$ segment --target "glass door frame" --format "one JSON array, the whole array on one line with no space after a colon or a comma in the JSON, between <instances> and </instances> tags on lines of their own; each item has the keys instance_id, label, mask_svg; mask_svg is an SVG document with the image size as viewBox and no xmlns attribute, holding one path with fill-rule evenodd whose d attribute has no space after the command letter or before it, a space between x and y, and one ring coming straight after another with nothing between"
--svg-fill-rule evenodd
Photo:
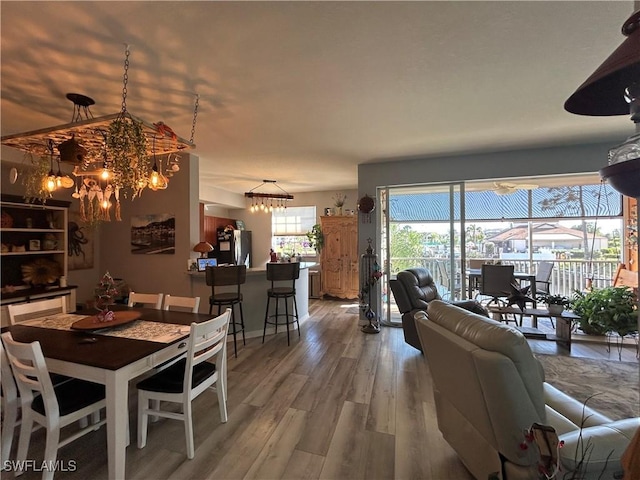
<instances>
[{"instance_id":1,"label":"glass door frame","mask_svg":"<svg viewBox=\"0 0 640 480\"><path fill-rule=\"evenodd\" d=\"M456 272L460 272L461 281L460 282L461 298L465 299L468 291L468 280L465 274L466 257L465 206L465 182L448 182L410 186L417 190L421 188L427 190L436 186L441 189L448 186L449 190L449 266L450 272L448 290L455 293ZM390 270L391 266L389 254L391 250L390 227L391 223L390 216L390 199L395 189L406 189L406 186L387 186L377 188L377 197L379 201L380 213L377 219L377 236L379 240L380 250L380 259L383 271L382 284L380 290L380 320L383 325L401 327L401 322L392 321L391 297L390 280L392 279ZM455 216L456 194L459 198L460 210L460 218L456 221ZM459 228L459 242L456 243L455 226ZM460 258L456 260L456 249L459 245Z\"/></svg>"}]
</instances>

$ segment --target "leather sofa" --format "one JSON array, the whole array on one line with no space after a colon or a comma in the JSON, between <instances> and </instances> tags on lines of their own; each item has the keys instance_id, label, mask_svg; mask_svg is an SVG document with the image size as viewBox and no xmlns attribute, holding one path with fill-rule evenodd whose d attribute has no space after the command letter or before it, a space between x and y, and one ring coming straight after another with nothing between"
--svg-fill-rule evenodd
<instances>
[{"instance_id":1,"label":"leather sofa","mask_svg":"<svg viewBox=\"0 0 640 480\"><path fill-rule=\"evenodd\" d=\"M415 313L426 309L431 300L442 300L432 275L428 269L420 267L404 270L398 273L395 279L390 280L390 287L393 293L398 309L402 315L402 326L406 343L422 351L422 346L418 337L414 319ZM482 305L473 299L464 301L456 301L450 302L460 307L488 317L488 314Z\"/></svg>"},{"instance_id":2,"label":"leather sofa","mask_svg":"<svg viewBox=\"0 0 640 480\"><path fill-rule=\"evenodd\" d=\"M541 479L539 469L540 453L535 443L528 443L524 432L535 423L552 426L564 445L559 451L561 470L555 478L607 479L622 478L620 458L640 425L640 417L614 421L546 383L542 367L532 353L527 341L518 329L438 300L430 301L426 312L418 312L415 319L419 336L424 346L424 354L430 369L439 430L476 479L498 478L506 480ZM584 461L582 476L571 476L582 458L581 449L590 445L592 449Z\"/></svg>"}]
</instances>

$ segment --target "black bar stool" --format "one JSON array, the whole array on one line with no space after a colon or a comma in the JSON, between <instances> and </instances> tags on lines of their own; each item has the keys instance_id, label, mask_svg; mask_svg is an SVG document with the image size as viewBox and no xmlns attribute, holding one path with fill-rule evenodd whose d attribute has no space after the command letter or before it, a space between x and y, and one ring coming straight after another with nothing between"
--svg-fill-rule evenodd
<instances>
[{"instance_id":1,"label":"black bar stool","mask_svg":"<svg viewBox=\"0 0 640 480\"><path fill-rule=\"evenodd\" d=\"M271 282L271 287L267 292L268 298L265 316L265 321L263 333L263 344L265 339L267 324L271 324L275 326L276 334L278 325L286 324L288 345L290 345L289 330L289 324L298 323L298 333L300 337L300 330L296 297L295 299L296 292L295 285L296 281L299 277L300 269L299 263L294 263L267 263L267 280ZM272 298L275 299L275 314L269 314L270 302ZM281 299L284 300L285 314L279 313L279 304ZM289 298L292 298L293 310L292 315L289 312ZM282 282L291 281L291 286L282 286ZM284 322L278 322L278 317L284 317ZM281 286L276 286L277 281Z\"/></svg>"},{"instance_id":2,"label":"black bar stool","mask_svg":"<svg viewBox=\"0 0 640 480\"><path fill-rule=\"evenodd\" d=\"M237 333L242 332L243 345L246 345L245 338L245 328L243 315L241 285L245 283L246 279L246 265L232 265L228 266L223 266L207 267L205 271L207 285L211 286L212 292L209 298L209 313L211 316L214 304L218 307L217 315L220 315L224 307L231 307L231 316L229 334L233 334L234 344L234 353L237 358ZM223 287L225 286L237 286L236 291L216 292L216 287ZM240 318L239 323L236 318L235 309L236 304L239 308Z\"/></svg>"}]
</instances>

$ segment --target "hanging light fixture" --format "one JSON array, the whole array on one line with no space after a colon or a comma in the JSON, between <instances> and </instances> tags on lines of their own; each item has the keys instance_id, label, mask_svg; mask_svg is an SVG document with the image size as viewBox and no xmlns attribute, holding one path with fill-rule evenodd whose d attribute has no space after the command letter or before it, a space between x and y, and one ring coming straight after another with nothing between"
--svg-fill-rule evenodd
<instances>
[{"instance_id":1,"label":"hanging light fixture","mask_svg":"<svg viewBox=\"0 0 640 480\"><path fill-rule=\"evenodd\" d=\"M625 195L636 198L640 197L640 9L629 17L622 27L622 33L626 38L623 42L567 100L564 106L567 111L577 114L595 116L608 116L630 114L637 131L622 144L611 149L609 153L608 164L600 170L601 177L610 183L616 190Z\"/></svg>"},{"instance_id":2,"label":"hanging light fixture","mask_svg":"<svg viewBox=\"0 0 640 480\"><path fill-rule=\"evenodd\" d=\"M290 194L276 184L276 180L268 180L264 179L261 184L247 192L244 193L245 197L251 199L251 205L248 209L252 212L262 211L260 212L270 213L275 210L280 211L284 211L287 207L287 202L294 199L294 196ZM277 188L277 190L271 189L273 191L269 192L263 190L261 193L260 189L267 185L272 185Z\"/></svg>"},{"instance_id":3,"label":"hanging light fixture","mask_svg":"<svg viewBox=\"0 0 640 480\"><path fill-rule=\"evenodd\" d=\"M120 221L119 196L135 198L145 189L160 190L167 188L168 181L162 169L162 160L158 161L157 156L175 154L171 164L165 163L171 175L179 171L178 153L195 147L194 138L199 99L196 95L190 141L176 135L170 127L162 122L149 123L129 113L126 106L130 49L126 45L125 54L121 110L117 113L94 118L89 106L96 104L94 100L82 94L70 93L65 96L75 105L71 123L29 132L3 136L1 140L2 144L21 150L27 155L45 155L52 144L59 150L57 183L70 188L76 185L76 191L72 196L80 202L80 211L85 213L84 220L91 222L111 220L109 210L112 205L109 198L114 195L116 203L115 218ZM76 183L69 177L62 176L59 166L60 162L73 166L73 174L82 181ZM45 180L44 189L49 192L49 179L53 170L53 152L49 152L51 156L51 169Z\"/></svg>"}]
</instances>

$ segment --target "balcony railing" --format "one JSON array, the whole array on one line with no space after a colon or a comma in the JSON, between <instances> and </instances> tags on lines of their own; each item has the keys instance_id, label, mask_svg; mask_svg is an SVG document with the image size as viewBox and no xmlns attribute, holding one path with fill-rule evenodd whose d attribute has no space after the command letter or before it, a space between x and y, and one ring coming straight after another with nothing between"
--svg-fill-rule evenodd
<instances>
[{"instance_id":1,"label":"balcony railing","mask_svg":"<svg viewBox=\"0 0 640 480\"><path fill-rule=\"evenodd\" d=\"M593 288L602 288L612 285L614 275L619 264L618 260L596 260L592 261L580 260L557 260L551 261L554 265L550 281L550 293L572 297L576 290L583 291L587 285L587 279L590 279ZM393 265L410 265L414 267L424 267L430 270L437 284L443 285L445 293L449 288L450 282L450 259L445 258L409 257L401 258L391 258L391 266L392 278L402 268L394 270ZM501 260L502 264L513 264L515 271L528 273L537 271L537 260L531 263L527 260ZM455 273L455 285L460 285L463 293L467 290L467 280L462 272L458 269Z\"/></svg>"}]
</instances>

